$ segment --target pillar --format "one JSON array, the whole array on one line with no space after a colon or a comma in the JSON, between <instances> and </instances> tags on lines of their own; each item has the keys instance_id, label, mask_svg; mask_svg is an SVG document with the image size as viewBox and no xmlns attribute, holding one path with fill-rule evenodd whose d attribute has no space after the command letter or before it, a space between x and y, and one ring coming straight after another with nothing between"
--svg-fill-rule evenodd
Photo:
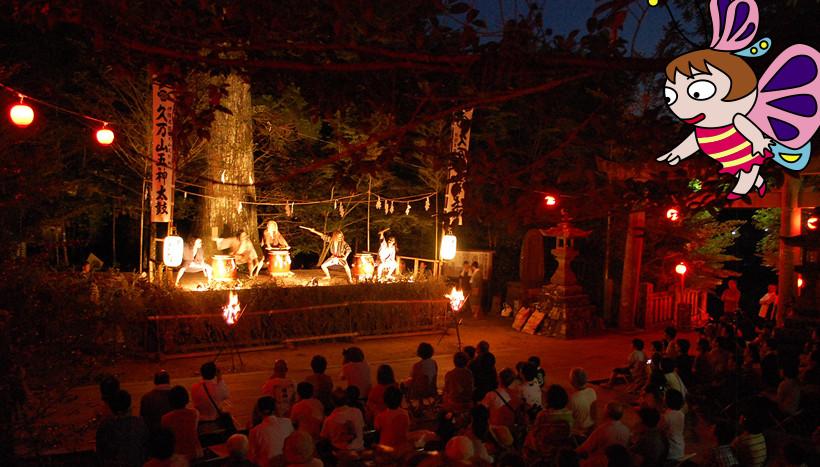
<instances>
[{"instance_id":1,"label":"pillar","mask_svg":"<svg viewBox=\"0 0 820 467\"><path fill-rule=\"evenodd\" d=\"M786 311L794 307L796 296L796 275L794 271L795 264L800 256L800 248L786 245L782 238L800 235L801 225L801 210L798 203L801 184L800 178L792 176L786 172L782 189L781 202L781 217L778 265L778 302L777 323L779 327L783 325Z\"/></svg>"},{"instance_id":2,"label":"pillar","mask_svg":"<svg viewBox=\"0 0 820 467\"><path fill-rule=\"evenodd\" d=\"M638 306L638 302L643 248L643 242L646 220L644 211L636 211L629 214L621 289L618 317L618 327L622 329L631 329L635 327L635 318Z\"/></svg>"}]
</instances>

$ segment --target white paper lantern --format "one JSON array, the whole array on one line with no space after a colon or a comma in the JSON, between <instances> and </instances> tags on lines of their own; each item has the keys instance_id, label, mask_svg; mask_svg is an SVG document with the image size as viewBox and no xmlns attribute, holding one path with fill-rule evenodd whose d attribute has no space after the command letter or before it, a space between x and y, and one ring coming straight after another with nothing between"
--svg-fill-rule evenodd
<instances>
[{"instance_id":1,"label":"white paper lantern","mask_svg":"<svg viewBox=\"0 0 820 467\"><path fill-rule=\"evenodd\" d=\"M164 238L163 247L163 261L166 266L171 267L177 267L181 265L183 257L184 243L182 237L176 236L168 236Z\"/></svg>"},{"instance_id":2,"label":"white paper lantern","mask_svg":"<svg viewBox=\"0 0 820 467\"><path fill-rule=\"evenodd\" d=\"M441 245L440 254L441 259L448 261L454 259L456 254L457 248L457 239L455 235L447 234L442 237L442 241Z\"/></svg>"}]
</instances>

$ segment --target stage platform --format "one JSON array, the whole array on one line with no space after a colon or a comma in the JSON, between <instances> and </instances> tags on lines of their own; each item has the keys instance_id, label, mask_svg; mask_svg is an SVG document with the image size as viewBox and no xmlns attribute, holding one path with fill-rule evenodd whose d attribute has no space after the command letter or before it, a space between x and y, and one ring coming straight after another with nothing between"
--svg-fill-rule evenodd
<instances>
[{"instance_id":1,"label":"stage platform","mask_svg":"<svg viewBox=\"0 0 820 467\"><path fill-rule=\"evenodd\" d=\"M284 274L272 276L265 270L252 279L246 274L240 274L237 280L224 282L216 281L212 284L212 288L218 290L225 290L233 288L247 288L257 286L275 285L281 287L321 286L340 285L349 285L344 271L338 270L331 270L331 278L329 282L325 277L324 273L321 269L295 269L288 274ZM186 273L180 281L180 288L191 291L197 291L208 290L208 281L203 273Z\"/></svg>"}]
</instances>

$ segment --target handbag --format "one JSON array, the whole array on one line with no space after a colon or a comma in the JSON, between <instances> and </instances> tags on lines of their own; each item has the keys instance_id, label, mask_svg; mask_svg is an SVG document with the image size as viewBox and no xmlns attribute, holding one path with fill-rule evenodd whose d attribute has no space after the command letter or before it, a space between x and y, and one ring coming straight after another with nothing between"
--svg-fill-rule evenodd
<instances>
[{"instance_id":1,"label":"handbag","mask_svg":"<svg viewBox=\"0 0 820 467\"><path fill-rule=\"evenodd\" d=\"M218 427L224 430L230 434L236 433L237 431L234 420L230 413L223 412L215 402L208 390L206 383L203 383L203 387L210 401L214 407L216 411L218 416L215 422Z\"/></svg>"}]
</instances>

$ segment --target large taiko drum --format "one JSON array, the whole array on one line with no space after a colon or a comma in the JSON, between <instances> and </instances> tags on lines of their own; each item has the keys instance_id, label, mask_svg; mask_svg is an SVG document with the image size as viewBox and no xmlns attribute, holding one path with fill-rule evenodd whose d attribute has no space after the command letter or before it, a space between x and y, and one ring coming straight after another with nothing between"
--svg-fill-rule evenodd
<instances>
[{"instance_id":1,"label":"large taiko drum","mask_svg":"<svg viewBox=\"0 0 820 467\"><path fill-rule=\"evenodd\" d=\"M267 249L268 270L271 275L285 275L290 273L291 260L288 249Z\"/></svg>"},{"instance_id":2,"label":"large taiko drum","mask_svg":"<svg viewBox=\"0 0 820 467\"><path fill-rule=\"evenodd\" d=\"M373 277L376 269L375 264L374 255L370 253L357 253L354 259L354 263L352 272L352 276L356 277L358 282L363 282L371 280Z\"/></svg>"},{"instance_id":3,"label":"large taiko drum","mask_svg":"<svg viewBox=\"0 0 820 467\"><path fill-rule=\"evenodd\" d=\"M230 281L236 279L237 275L237 266L233 255L214 255L212 258L213 280L218 281Z\"/></svg>"}]
</instances>

